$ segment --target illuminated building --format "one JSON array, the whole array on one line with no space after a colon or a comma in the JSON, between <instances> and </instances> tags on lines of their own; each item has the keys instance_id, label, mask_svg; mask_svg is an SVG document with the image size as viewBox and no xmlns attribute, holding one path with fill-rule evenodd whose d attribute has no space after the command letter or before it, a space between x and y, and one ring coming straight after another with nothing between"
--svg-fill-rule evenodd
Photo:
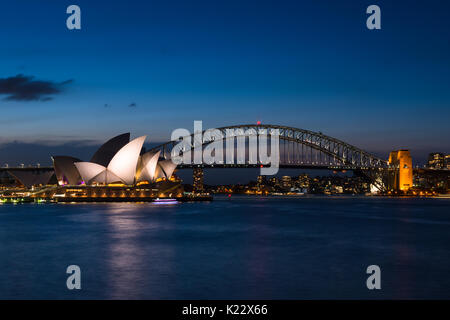
<instances>
[{"instance_id":1,"label":"illuminated building","mask_svg":"<svg viewBox=\"0 0 450 320\"><path fill-rule=\"evenodd\" d=\"M273 177L269 179L270 184L274 185L274 186L278 185L278 179L275 177Z\"/></svg>"},{"instance_id":2,"label":"illuminated building","mask_svg":"<svg viewBox=\"0 0 450 320\"><path fill-rule=\"evenodd\" d=\"M389 164L394 171L389 184L391 189L403 191L408 191L413 185L413 176L412 159L409 150L399 150L397 151L392 151L389 156Z\"/></svg>"},{"instance_id":3,"label":"illuminated building","mask_svg":"<svg viewBox=\"0 0 450 320\"><path fill-rule=\"evenodd\" d=\"M146 137L145 135L141 137L137 138L128 143L119 150L108 163L107 167L93 162L76 162L75 165L86 184L92 184L99 183L106 184L117 183L117 182L129 185L133 184L135 180L136 170L139 158L139 155Z\"/></svg>"},{"instance_id":4,"label":"illuminated building","mask_svg":"<svg viewBox=\"0 0 450 320\"><path fill-rule=\"evenodd\" d=\"M193 171L193 189L194 193L199 193L203 192L204 188L203 179L204 174L203 173L203 169L201 168L194 168Z\"/></svg>"},{"instance_id":5,"label":"illuminated building","mask_svg":"<svg viewBox=\"0 0 450 320\"><path fill-rule=\"evenodd\" d=\"M257 188L260 189L266 184L267 180L266 181L266 176L260 175L257 178Z\"/></svg>"},{"instance_id":6,"label":"illuminated building","mask_svg":"<svg viewBox=\"0 0 450 320\"><path fill-rule=\"evenodd\" d=\"M130 185L146 183L150 183L162 180L170 180L177 166L170 160L160 160L160 152L148 152L141 155L141 153L146 136L142 136L130 141L130 134L126 133L111 139L101 146L88 163L75 158L64 156L52 156L54 169L59 185Z\"/></svg>"},{"instance_id":7,"label":"illuminated building","mask_svg":"<svg viewBox=\"0 0 450 320\"><path fill-rule=\"evenodd\" d=\"M310 180L308 175L306 174L301 174L303 175L299 175L296 182L296 185L301 188L309 188L309 182Z\"/></svg>"},{"instance_id":8,"label":"illuminated building","mask_svg":"<svg viewBox=\"0 0 450 320\"><path fill-rule=\"evenodd\" d=\"M445 158L445 168L450 170L450 154L448 155L446 155Z\"/></svg>"},{"instance_id":9,"label":"illuminated building","mask_svg":"<svg viewBox=\"0 0 450 320\"><path fill-rule=\"evenodd\" d=\"M283 176L281 180L282 180L282 187L285 188L291 188L292 186L292 180L290 176Z\"/></svg>"},{"instance_id":10,"label":"illuminated building","mask_svg":"<svg viewBox=\"0 0 450 320\"><path fill-rule=\"evenodd\" d=\"M445 160L446 158L443 153L430 153L428 157L428 161L427 166L428 168L437 169L441 169L445 168Z\"/></svg>"},{"instance_id":11,"label":"illuminated building","mask_svg":"<svg viewBox=\"0 0 450 320\"><path fill-rule=\"evenodd\" d=\"M257 184L259 185L263 185L266 181L266 176L260 175L257 177Z\"/></svg>"}]
</instances>

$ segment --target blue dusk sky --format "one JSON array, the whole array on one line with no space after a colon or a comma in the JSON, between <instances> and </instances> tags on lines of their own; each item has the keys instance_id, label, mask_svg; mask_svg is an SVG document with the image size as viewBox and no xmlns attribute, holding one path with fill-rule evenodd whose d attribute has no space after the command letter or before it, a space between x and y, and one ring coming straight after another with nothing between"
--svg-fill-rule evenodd
<instances>
[{"instance_id":1,"label":"blue dusk sky","mask_svg":"<svg viewBox=\"0 0 450 320\"><path fill-rule=\"evenodd\" d=\"M313 0L307 1L146 1L23 0L1 2L0 13L0 164L9 161L49 161L50 152L84 155L81 149L96 150L92 147L122 132L131 132L133 137L146 134L150 143L168 141L172 130L182 127L193 131L193 120L203 120L204 128L257 122L285 125L322 132L384 157L393 149L410 148L415 159L424 159L428 152L439 151L450 153L450 1ZM81 6L82 29L71 31L66 28L66 9L71 3ZM373 3L381 7L381 30L367 30L365 9ZM21 89L11 86L12 82L24 85Z\"/></svg>"}]
</instances>

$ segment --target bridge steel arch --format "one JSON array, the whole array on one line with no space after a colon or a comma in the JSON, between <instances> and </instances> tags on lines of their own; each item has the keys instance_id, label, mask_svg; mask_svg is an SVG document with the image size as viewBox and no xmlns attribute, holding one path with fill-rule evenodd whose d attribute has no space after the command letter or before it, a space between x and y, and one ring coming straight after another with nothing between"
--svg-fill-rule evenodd
<instances>
[{"instance_id":1,"label":"bridge steel arch","mask_svg":"<svg viewBox=\"0 0 450 320\"><path fill-rule=\"evenodd\" d=\"M275 130L279 129L280 147L280 159L280 166L284 166L289 165L293 167L312 166L316 165L322 167L326 166L330 169L338 169L361 170L388 169L388 162L369 153L361 149L338 139L325 135L320 132L315 132L303 129L277 125L264 124L248 124L246 125L238 125L216 128L223 134L223 141L225 141L227 130L241 129L244 133L243 135L237 135L233 137L243 136L247 137L265 132L270 135ZM183 138L177 141L170 141L155 147L150 151L162 150L161 154L166 158L170 157L168 154ZM311 157L308 159L295 159L295 151L299 152L298 147L299 145L311 148L305 152L311 152ZM195 146L194 134L191 134L191 145L181 151L185 152L192 152ZM314 150L316 157L324 155L324 159L320 163L312 158L312 150ZM203 147L215 141L214 139L207 137L201 143ZM182 168L191 167L197 167L200 165L190 164L183 164ZM203 167L214 167L214 165L206 165L202 164ZM305 151L302 146L301 152L303 157ZM204 135L207 130L202 131L202 138ZM291 154L289 147L294 151ZM292 155L292 160L288 157Z\"/></svg>"}]
</instances>

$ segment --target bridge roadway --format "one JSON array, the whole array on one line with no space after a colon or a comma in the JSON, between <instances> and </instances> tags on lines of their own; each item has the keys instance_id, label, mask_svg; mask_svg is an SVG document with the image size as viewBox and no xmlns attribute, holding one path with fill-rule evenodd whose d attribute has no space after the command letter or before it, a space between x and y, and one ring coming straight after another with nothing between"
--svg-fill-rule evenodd
<instances>
[{"instance_id":1,"label":"bridge roadway","mask_svg":"<svg viewBox=\"0 0 450 320\"><path fill-rule=\"evenodd\" d=\"M251 164L181 164L177 166L177 169L188 169L199 168L210 169L214 168L218 169L231 168L253 168L270 167L269 165ZM346 165L346 166L325 165L303 164L280 164L278 168L285 169L313 169L336 170L350 170L365 169L359 167ZM15 171L30 171L43 172L52 171L55 169L52 167L1 167L0 172Z\"/></svg>"},{"instance_id":2,"label":"bridge roadway","mask_svg":"<svg viewBox=\"0 0 450 320\"><path fill-rule=\"evenodd\" d=\"M285 169L317 169L338 171L349 170L355 170L374 169L372 168L367 168L356 166L346 165L338 166L334 165L312 164L280 164L278 168ZM212 165L204 164L182 164L177 166L177 169L186 169L201 168L208 169L251 168L261 168L261 164L210 164ZM0 167L0 172L6 172L10 170L29 171L45 172L54 170L54 168L50 166L43 166L39 167ZM446 169L413 168L414 173L426 172L427 173L446 174L450 174L450 170ZM264 167L269 167L268 165Z\"/></svg>"}]
</instances>

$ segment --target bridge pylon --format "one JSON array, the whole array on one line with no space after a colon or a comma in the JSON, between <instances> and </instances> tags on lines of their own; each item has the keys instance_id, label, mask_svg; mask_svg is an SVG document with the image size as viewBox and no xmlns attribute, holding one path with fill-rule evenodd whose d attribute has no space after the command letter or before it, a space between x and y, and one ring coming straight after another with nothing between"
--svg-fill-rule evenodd
<instances>
[{"instance_id":1,"label":"bridge pylon","mask_svg":"<svg viewBox=\"0 0 450 320\"><path fill-rule=\"evenodd\" d=\"M413 184L413 175L412 158L410 154L409 150L397 150L391 152L389 156L389 164L391 168L391 172L388 183L388 188L391 190L405 192L412 188Z\"/></svg>"},{"instance_id":2,"label":"bridge pylon","mask_svg":"<svg viewBox=\"0 0 450 320\"><path fill-rule=\"evenodd\" d=\"M197 167L193 168L193 192L198 194L199 193L203 193L204 191L204 181L203 179L204 175L203 168L201 167Z\"/></svg>"}]
</instances>

